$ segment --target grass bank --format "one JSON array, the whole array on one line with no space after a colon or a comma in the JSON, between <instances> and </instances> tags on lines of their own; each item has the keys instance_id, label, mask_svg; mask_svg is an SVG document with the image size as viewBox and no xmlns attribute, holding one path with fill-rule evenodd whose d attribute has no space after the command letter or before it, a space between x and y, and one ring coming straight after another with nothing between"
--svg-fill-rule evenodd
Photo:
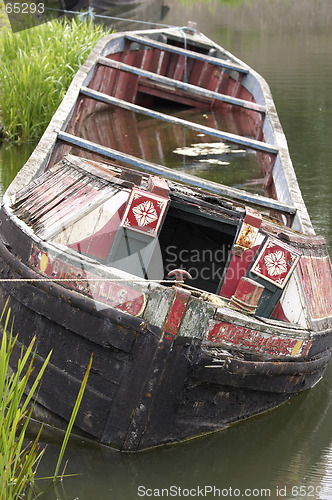
<instances>
[{"instance_id":1,"label":"grass bank","mask_svg":"<svg viewBox=\"0 0 332 500\"><path fill-rule=\"evenodd\" d=\"M8 28L4 27L0 34L0 119L3 129L3 136L10 141L20 141L39 138L42 134L60 103L74 75L98 40L106 33L101 25L95 25L89 20L75 20L67 21L54 20L27 30L14 33Z\"/></svg>"}]
</instances>

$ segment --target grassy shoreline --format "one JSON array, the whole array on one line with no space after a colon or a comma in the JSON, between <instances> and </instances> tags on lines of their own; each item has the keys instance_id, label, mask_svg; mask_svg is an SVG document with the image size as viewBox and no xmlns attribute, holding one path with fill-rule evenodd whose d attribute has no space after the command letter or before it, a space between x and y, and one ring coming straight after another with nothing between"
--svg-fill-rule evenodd
<instances>
[{"instance_id":1,"label":"grassy shoreline","mask_svg":"<svg viewBox=\"0 0 332 500\"><path fill-rule=\"evenodd\" d=\"M99 39L106 33L101 25L95 25L89 20L64 20L60 21L56 19L30 29L14 33L7 27L2 28L0 35L0 121L2 125L2 134L5 139L12 142L17 142L40 138L64 96L75 74Z\"/></svg>"}]
</instances>

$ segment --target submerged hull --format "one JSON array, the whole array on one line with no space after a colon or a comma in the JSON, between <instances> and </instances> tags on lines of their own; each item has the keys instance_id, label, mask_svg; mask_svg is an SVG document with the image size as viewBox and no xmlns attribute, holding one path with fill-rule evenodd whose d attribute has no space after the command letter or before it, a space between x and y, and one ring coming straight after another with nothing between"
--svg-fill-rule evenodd
<instances>
[{"instance_id":1,"label":"submerged hull","mask_svg":"<svg viewBox=\"0 0 332 500\"><path fill-rule=\"evenodd\" d=\"M23 284L9 282L1 287L1 306L10 296L10 304L19 338L12 361L14 367L23 345L27 345L37 334L36 370L40 367L51 349L52 355L36 399L44 411L38 416L52 424L65 427L70 418L74 402L91 355L93 355L93 366L80 410L75 424L77 432L81 431L88 437L124 451L135 451L166 443L170 443L218 430L232 423L273 408L298 393L315 385L322 376L330 355L330 342L323 337L311 344L310 350L316 355L297 358L289 357L290 346L297 346L297 338L270 331L275 341L269 348L271 362L264 359L264 354L242 356L225 350L225 346L215 342L177 334L167 335L166 330L150 323L141 317L134 317L109 307L96 313L94 301L54 283L42 282L38 274L15 260L2 243L0 249L2 276L34 280ZM216 316L210 305L197 313L206 324L205 315ZM246 328L246 336L257 334L254 329ZM169 315L174 313L174 302Z\"/></svg>"},{"instance_id":2,"label":"submerged hull","mask_svg":"<svg viewBox=\"0 0 332 500\"><path fill-rule=\"evenodd\" d=\"M155 31L113 35L100 42L78 75L32 157L5 194L0 216L0 298L2 308L8 303L15 318L18 341L12 360L13 369L21 348L37 335L36 367L53 351L36 399L45 419L65 425L69 418L91 354L93 362L89 380L75 424L77 432L124 451L135 451L195 437L273 408L298 393L315 385L322 377L332 349L331 265L324 240L315 236L298 187L267 85L252 70L200 35ZM200 142L226 141L252 152L244 160L251 161L254 152L264 189L257 194L194 177L175 166L173 170L163 165L169 132L186 128L205 138ZM141 117L127 138L121 115L114 112L114 105ZM155 119L168 125L155 133L158 146L142 141L147 126L154 128ZM112 125L112 134L94 121L99 112L104 116L108 106L112 108L105 120ZM205 110L205 125L189 119L192 107ZM221 131L220 109L226 106L229 128ZM181 107L180 113L165 115L165 103ZM173 149L181 147L180 134L174 133ZM231 120L229 108L241 109ZM229 157L235 151L223 147Z\"/></svg>"}]
</instances>

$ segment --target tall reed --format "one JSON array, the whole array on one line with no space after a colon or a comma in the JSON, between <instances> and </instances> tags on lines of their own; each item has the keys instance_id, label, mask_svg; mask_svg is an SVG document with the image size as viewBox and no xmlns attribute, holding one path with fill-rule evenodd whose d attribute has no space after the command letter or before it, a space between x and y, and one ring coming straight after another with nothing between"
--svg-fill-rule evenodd
<instances>
[{"instance_id":1,"label":"tall reed","mask_svg":"<svg viewBox=\"0 0 332 500\"><path fill-rule=\"evenodd\" d=\"M40 439L42 427L33 441L27 442L26 433L31 417L33 409L33 401L45 370L49 362L52 350L47 357L38 373L33 375L33 382L31 378L32 372L35 372L34 364L35 356L33 349L35 337L26 349L22 347L14 370L12 370L10 360L17 342L17 336L13 338L13 321L10 325L11 311L10 307L7 311L8 299L0 317L0 323L5 325L1 327L2 339L0 349L0 390L2 394L2 401L0 408L0 500L36 499L42 494L36 485L36 472L45 449L40 449ZM55 470L51 484L48 489L56 487L56 483L62 476L59 471L76 417L85 391L92 363L93 357L92 355L83 379L62 444Z\"/></svg>"},{"instance_id":2,"label":"tall reed","mask_svg":"<svg viewBox=\"0 0 332 500\"><path fill-rule=\"evenodd\" d=\"M97 41L106 33L101 25L94 25L91 20L74 20L54 20L27 30L14 33L6 27L2 29L0 36L0 104L1 120L5 137L10 140L28 140L40 137L60 103L73 77Z\"/></svg>"},{"instance_id":3,"label":"tall reed","mask_svg":"<svg viewBox=\"0 0 332 500\"><path fill-rule=\"evenodd\" d=\"M43 453L38 444L40 432L33 441L26 445L25 439L27 427L33 407L29 406L39 384L51 354L47 357L40 371L36 375L26 398L23 397L31 378L34 356L33 352L34 338L25 351L21 350L15 372L11 373L9 361L17 340L12 333L12 324L9 325L11 312L9 308L6 314L0 350L0 390L2 394L2 402L0 408L0 426L1 430L0 449L0 500L16 500L24 497L28 489L32 493L32 488L37 467ZM0 318L1 322L5 312L5 308Z\"/></svg>"}]
</instances>

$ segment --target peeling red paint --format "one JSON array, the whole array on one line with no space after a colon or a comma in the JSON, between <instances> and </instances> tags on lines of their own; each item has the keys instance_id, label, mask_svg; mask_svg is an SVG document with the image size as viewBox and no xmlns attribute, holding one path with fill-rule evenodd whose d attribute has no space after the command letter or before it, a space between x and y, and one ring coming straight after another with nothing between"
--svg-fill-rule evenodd
<instances>
[{"instance_id":1,"label":"peeling red paint","mask_svg":"<svg viewBox=\"0 0 332 500\"><path fill-rule=\"evenodd\" d=\"M272 335L224 322L211 322L208 334L208 340L213 342L229 344L235 347L242 347L260 353L264 353L279 356L307 356L313 341L296 338L292 338L276 335Z\"/></svg>"},{"instance_id":2,"label":"peeling red paint","mask_svg":"<svg viewBox=\"0 0 332 500\"><path fill-rule=\"evenodd\" d=\"M249 207L246 207L246 214L244 219L244 223L248 224L254 227L255 228L260 228L262 221L262 216L260 212Z\"/></svg>"},{"instance_id":3,"label":"peeling red paint","mask_svg":"<svg viewBox=\"0 0 332 500\"><path fill-rule=\"evenodd\" d=\"M241 256L233 255L229 264L226 276L224 280L220 294L223 297L227 298L231 298L234 294L238 285L240 278L245 275L249 267L252 262L259 247L259 245L255 245L253 248L247 249L243 252Z\"/></svg>"},{"instance_id":4,"label":"peeling red paint","mask_svg":"<svg viewBox=\"0 0 332 500\"><path fill-rule=\"evenodd\" d=\"M149 177L148 184L148 188L152 193L163 197L168 198L169 194L169 188L167 183L165 179L151 175Z\"/></svg>"},{"instance_id":5,"label":"peeling red paint","mask_svg":"<svg viewBox=\"0 0 332 500\"><path fill-rule=\"evenodd\" d=\"M313 319L322 319L331 316L332 312L332 286L330 277L332 276L331 262L328 256L320 257L302 256L299 264L301 277L309 309L310 314Z\"/></svg>"},{"instance_id":6,"label":"peeling red paint","mask_svg":"<svg viewBox=\"0 0 332 500\"><path fill-rule=\"evenodd\" d=\"M184 314L186 310L189 299L191 295L189 291L176 287L174 287L176 294L163 329L163 338L171 342L177 334L179 330Z\"/></svg>"}]
</instances>

